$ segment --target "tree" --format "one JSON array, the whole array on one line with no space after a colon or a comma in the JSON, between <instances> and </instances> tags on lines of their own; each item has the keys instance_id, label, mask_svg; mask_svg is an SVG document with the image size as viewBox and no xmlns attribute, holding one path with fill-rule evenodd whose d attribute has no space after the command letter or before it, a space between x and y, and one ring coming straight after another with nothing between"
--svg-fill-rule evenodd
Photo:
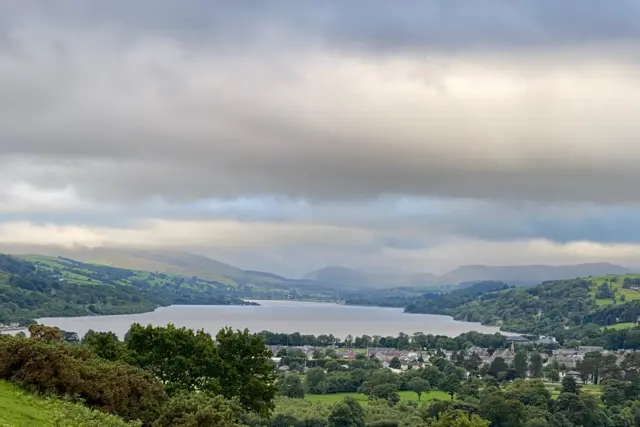
<instances>
[{"instance_id":1,"label":"tree","mask_svg":"<svg viewBox=\"0 0 640 427\"><path fill-rule=\"evenodd\" d=\"M384 384L379 384L370 389L368 395L370 399L378 399L385 400L392 406L396 404L401 400L397 392L398 388L395 384L389 383L382 383Z\"/></svg>"},{"instance_id":2,"label":"tree","mask_svg":"<svg viewBox=\"0 0 640 427\"><path fill-rule=\"evenodd\" d=\"M528 369L527 362L527 356L526 352L522 350L518 350L515 355L513 366L514 366L516 378L526 378Z\"/></svg>"},{"instance_id":3,"label":"tree","mask_svg":"<svg viewBox=\"0 0 640 427\"><path fill-rule=\"evenodd\" d=\"M455 395L460 387L460 378L457 374L452 372L445 377L442 386L441 384L441 389L449 394L453 401Z\"/></svg>"},{"instance_id":4,"label":"tree","mask_svg":"<svg viewBox=\"0 0 640 427\"><path fill-rule=\"evenodd\" d=\"M236 398L244 409L267 416L273 407L273 399L277 392L271 359L271 351L266 348L261 337L251 334L247 330L234 332L231 328L224 328L217 334L215 344L210 335L201 330L195 331L184 328L177 328L171 324L166 327L142 326L134 323L126 335L125 343L128 354L133 364L147 370L164 383L169 394L176 394L182 391L191 392L197 390L221 395L228 399Z\"/></svg>"},{"instance_id":5,"label":"tree","mask_svg":"<svg viewBox=\"0 0 640 427\"><path fill-rule=\"evenodd\" d=\"M30 334L30 338L36 340L46 342L61 342L63 339L63 333L59 328L55 327L51 327L40 324L32 324L27 328Z\"/></svg>"},{"instance_id":6,"label":"tree","mask_svg":"<svg viewBox=\"0 0 640 427\"><path fill-rule=\"evenodd\" d=\"M125 346L133 364L150 372L164 383L167 390L170 394L175 394L181 391L196 391L194 390L221 392L217 375L224 373L211 336L202 330L195 332L191 329L177 328L171 323L166 327L155 327L151 325L144 327L139 324L133 324L127 334L125 340ZM108 342L109 336L92 337L90 334L89 339L100 339L100 343Z\"/></svg>"},{"instance_id":7,"label":"tree","mask_svg":"<svg viewBox=\"0 0 640 427\"><path fill-rule=\"evenodd\" d=\"M421 399L422 393L427 392L430 388L430 384L425 380L419 377L414 377L409 381L407 385L409 389L417 394L419 402Z\"/></svg>"},{"instance_id":8,"label":"tree","mask_svg":"<svg viewBox=\"0 0 640 427\"><path fill-rule=\"evenodd\" d=\"M562 380L562 386L561 393L568 393L577 394L580 392L580 388L577 382L573 377L569 375L565 375L565 376Z\"/></svg>"},{"instance_id":9,"label":"tree","mask_svg":"<svg viewBox=\"0 0 640 427\"><path fill-rule=\"evenodd\" d=\"M506 399L498 393L493 393L487 395L482 399L478 410L478 414L491 422L491 427L519 427L523 426L526 418L525 406L520 402L516 400Z\"/></svg>"},{"instance_id":10,"label":"tree","mask_svg":"<svg viewBox=\"0 0 640 427\"><path fill-rule=\"evenodd\" d=\"M625 400L625 383L621 381L613 379L609 379L602 382L602 393L601 398L604 403L607 407L622 405Z\"/></svg>"},{"instance_id":11,"label":"tree","mask_svg":"<svg viewBox=\"0 0 640 427\"><path fill-rule=\"evenodd\" d=\"M242 411L238 404L224 399L222 396L210 396L206 394L198 393L181 393L172 398L164 408L159 418L153 423L153 427L172 427L176 426L187 427L203 427L207 426L226 427L241 427L241 422L240 418Z\"/></svg>"},{"instance_id":12,"label":"tree","mask_svg":"<svg viewBox=\"0 0 640 427\"><path fill-rule=\"evenodd\" d=\"M505 372L508 370L508 366L504 359L501 357L496 357L491 363L489 369L489 374L497 378L501 372Z\"/></svg>"},{"instance_id":13,"label":"tree","mask_svg":"<svg viewBox=\"0 0 640 427\"><path fill-rule=\"evenodd\" d=\"M328 418L329 423L331 427L365 427L365 416L364 411L358 402L354 399L350 397L346 397L343 401L335 404Z\"/></svg>"},{"instance_id":14,"label":"tree","mask_svg":"<svg viewBox=\"0 0 640 427\"><path fill-rule=\"evenodd\" d=\"M428 424L429 427L489 427L490 423L488 420L482 418L475 414L469 414L460 410L443 412L438 416L436 420L430 420Z\"/></svg>"},{"instance_id":15,"label":"tree","mask_svg":"<svg viewBox=\"0 0 640 427\"><path fill-rule=\"evenodd\" d=\"M350 333L349 335L347 335L345 339L345 343L348 349L349 348L352 346L353 341L353 337Z\"/></svg>"},{"instance_id":16,"label":"tree","mask_svg":"<svg viewBox=\"0 0 640 427\"><path fill-rule=\"evenodd\" d=\"M260 336L249 333L248 329L234 332L231 328L222 328L216 336L216 345L217 353L222 363L222 371L219 378L222 394L227 398L237 398L242 406L246 409L264 415L268 415L274 406L273 400L277 392L277 388L275 384L275 378L270 361L271 351L265 347L264 341Z\"/></svg>"},{"instance_id":17,"label":"tree","mask_svg":"<svg viewBox=\"0 0 640 427\"><path fill-rule=\"evenodd\" d=\"M521 379L517 379L507 387L504 396L507 399L516 400L521 402L528 407L536 407L546 410L551 399L551 394L542 380L536 379L527 380Z\"/></svg>"},{"instance_id":18,"label":"tree","mask_svg":"<svg viewBox=\"0 0 640 427\"><path fill-rule=\"evenodd\" d=\"M397 357L393 357L390 362L389 365L390 368L395 369L401 369L401 362L399 358Z\"/></svg>"},{"instance_id":19,"label":"tree","mask_svg":"<svg viewBox=\"0 0 640 427\"><path fill-rule=\"evenodd\" d=\"M115 334L111 332L96 332L90 329L84 336L83 341L100 357L104 359L113 361L121 359L123 355L124 347Z\"/></svg>"},{"instance_id":20,"label":"tree","mask_svg":"<svg viewBox=\"0 0 640 427\"><path fill-rule=\"evenodd\" d=\"M311 393L320 394L324 394L319 386L326 380L326 375L323 369L318 367L308 369L305 381L305 386L307 391Z\"/></svg>"},{"instance_id":21,"label":"tree","mask_svg":"<svg viewBox=\"0 0 640 427\"><path fill-rule=\"evenodd\" d=\"M543 368L542 357L538 352L534 352L531 357L531 361L529 369L532 378L543 378Z\"/></svg>"},{"instance_id":22,"label":"tree","mask_svg":"<svg viewBox=\"0 0 640 427\"><path fill-rule=\"evenodd\" d=\"M326 362L325 367L325 368L327 372L334 372L342 370L341 369L341 365L340 367L339 363L334 360L330 360Z\"/></svg>"},{"instance_id":23,"label":"tree","mask_svg":"<svg viewBox=\"0 0 640 427\"><path fill-rule=\"evenodd\" d=\"M294 398L303 399L305 395L304 388L301 380L298 374L286 374L280 385L280 394L290 398Z\"/></svg>"}]
</instances>

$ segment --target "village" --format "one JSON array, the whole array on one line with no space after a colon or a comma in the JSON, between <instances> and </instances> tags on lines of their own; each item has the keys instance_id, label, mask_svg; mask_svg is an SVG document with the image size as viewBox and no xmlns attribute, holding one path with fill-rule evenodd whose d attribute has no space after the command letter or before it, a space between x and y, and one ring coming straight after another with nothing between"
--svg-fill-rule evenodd
<instances>
[{"instance_id":1,"label":"village","mask_svg":"<svg viewBox=\"0 0 640 427\"><path fill-rule=\"evenodd\" d=\"M456 356L457 352L447 350L427 351L403 350L379 347L370 347L365 349L331 348L308 346L267 346L274 355L272 359L277 366L278 372L288 372L290 368L279 355L295 350L304 355L308 362L316 360L317 350L326 351L336 362L375 358L380 362L383 368L387 368L397 374L414 369L418 369L433 365L431 361L433 356L438 356L450 361ZM543 366L554 365L559 367L559 377L570 376L580 379L580 374L577 370L580 363L587 355L596 353L605 356L615 356L618 366L628 354L638 352L634 350L622 350L610 351L598 346L579 346L575 348L549 348L543 354ZM491 365L496 359L501 358L507 365L511 366L515 360L517 348L526 348L534 342L525 342L523 337L510 337L511 344L508 348L492 350L474 346L460 352L466 357L477 356L483 365ZM541 345L556 344L554 339L547 337L542 337L534 344ZM314 364L306 363L302 370L306 371ZM346 364L342 368L349 368Z\"/></svg>"}]
</instances>

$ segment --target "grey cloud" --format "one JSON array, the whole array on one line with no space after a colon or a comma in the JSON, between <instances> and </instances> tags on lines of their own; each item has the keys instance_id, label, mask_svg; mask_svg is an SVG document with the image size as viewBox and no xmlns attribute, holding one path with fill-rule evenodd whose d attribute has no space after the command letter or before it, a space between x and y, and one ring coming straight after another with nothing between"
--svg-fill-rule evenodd
<instances>
[{"instance_id":1,"label":"grey cloud","mask_svg":"<svg viewBox=\"0 0 640 427\"><path fill-rule=\"evenodd\" d=\"M37 187L52 189L74 186L82 200L127 203L155 199L184 203L210 198L277 196L311 201L375 199L387 195L439 196L499 199L596 201L603 204L638 200L639 159L637 111L640 107L640 82L637 62L637 26L629 25L638 15L637 2L618 2L615 7L603 2L414 2L401 8L385 2L288 2L265 2L251 10L239 2L49 2L29 2L2 2L6 39L11 40L13 49L0 52L0 150L4 181L25 181ZM224 44L238 34L253 38L280 31L292 42L264 48L237 48L233 55L204 44L191 44L190 31ZM412 46L471 46L473 40L493 51L457 54L404 52ZM538 44L537 53L506 54L501 40L517 45ZM386 44L399 49L383 56L370 46ZM295 50L297 35L308 51ZM619 40L616 45L604 47L592 44ZM564 52L556 48L566 42L573 45ZM316 35L328 43L314 44Z\"/></svg>"},{"instance_id":2,"label":"grey cloud","mask_svg":"<svg viewBox=\"0 0 640 427\"><path fill-rule=\"evenodd\" d=\"M407 0L397 3L382 0L326 1L301 0L294 2L283 0L252 2L197 0L178 2L167 0L115 0L107 2L88 2L80 0L38 0L29 2L3 2L0 8L6 24L21 19L40 19L61 25L91 28L102 25L116 26L124 34L148 33L181 38L193 43L233 44L247 42L279 32L317 39L346 48L363 48L372 50L442 48L553 46L565 43L577 43L639 37L640 29L637 24L640 13L640 7L635 0L620 0L612 3L595 0L540 0L512 1L488 0L480 2L472 0Z\"/></svg>"}]
</instances>

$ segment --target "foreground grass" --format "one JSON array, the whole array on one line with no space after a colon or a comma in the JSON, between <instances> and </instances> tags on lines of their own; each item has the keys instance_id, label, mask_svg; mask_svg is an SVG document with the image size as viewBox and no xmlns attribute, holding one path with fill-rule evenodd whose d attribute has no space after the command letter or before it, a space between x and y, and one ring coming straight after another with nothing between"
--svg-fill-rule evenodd
<instances>
[{"instance_id":1,"label":"foreground grass","mask_svg":"<svg viewBox=\"0 0 640 427\"><path fill-rule=\"evenodd\" d=\"M16 385L0 380L0 427L126 427L137 427L139 423L127 423L120 418L92 410L79 404L66 402L53 398L46 398L26 392Z\"/></svg>"},{"instance_id":2,"label":"foreground grass","mask_svg":"<svg viewBox=\"0 0 640 427\"><path fill-rule=\"evenodd\" d=\"M318 395L306 394L305 399L314 403L318 402L327 403L332 403L342 401L345 397L349 396L353 398L363 405L368 404L368 398L365 394L359 393L335 393L337 394ZM423 394L422 393L421 402L425 402L433 400L450 400L450 396L446 393L441 391L431 391ZM398 394L402 402L418 402L418 398L415 392L408 391L400 391Z\"/></svg>"},{"instance_id":3,"label":"foreground grass","mask_svg":"<svg viewBox=\"0 0 640 427\"><path fill-rule=\"evenodd\" d=\"M55 405L47 400L28 395L17 387L4 381L0 381L0 425L15 426L52 426L51 420L55 413Z\"/></svg>"}]
</instances>

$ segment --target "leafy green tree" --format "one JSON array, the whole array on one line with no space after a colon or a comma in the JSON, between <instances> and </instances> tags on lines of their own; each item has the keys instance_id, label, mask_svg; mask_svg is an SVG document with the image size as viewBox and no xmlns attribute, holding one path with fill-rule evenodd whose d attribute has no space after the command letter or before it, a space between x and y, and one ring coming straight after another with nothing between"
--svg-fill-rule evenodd
<instances>
[{"instance_id":1,"label":"leafy green tree","mask_svg":"<svg viewBox=\"0 0 640 427\"><path fill-rule=\"evenodd\" d=\"M119 341L117 336L111 332L96 332L90 329L85 335L83 339L86 345L90 348L100 357L107 360L115 361L123 358L123 353L125 349L123 343Z\"/></svg>"},{"instance_id":2,"label":"leafy green tree","mask_svg":"<svg viewBox=\"0 0 640 427\"><path fill-rule=\"evenodd\" d=\"M542 356L538 352L534 352L531 356L529 371L532 378L543 378L543 367Z\"/></svg>"},{"instance_id":3,"label":"leafy green tree","mask_svg":"<svg viewBox=\"0 0 640 427\"><path fill-rule=\"evenodd\" d=\"M323 369L319 367L316 367L308 369L305 379L305 387L307 392L315 394L324 394L322 388L318 387L326 381L326 375Z\"/></svg>"},{"instance_id":4,"label":"leafy green tree","mask_svg":"<svg viewBox=\"0 0 640 427\"><path fill-rule=\"evenodd\" d=\"M419 402L421 399L421 395L425 392L429 391L431 385L427 381L419 377L413 377L407 384L408 388L412 391L417 394Z\"/></svg>"},{"instance_id":5,"label":"leafy green tree","mask_svg":"<svg viewBox=\"0 0 640 427\"><path fill-rule=\"evenodd\" d=\"M206 427L210 426L223 427L241 427L241 419L242 411L239 405L235 402L226 400L221 396L210 396L206 394L198 393L181 393L172 398L164 408L159 418L153 423L153 427Z\"/></svg>"},{"instance_id":6,"label":"leafy green tree","mask_svg":"<svg viewBox=\"0 0 640 427\"><path fill-rule=\"evenodd\" d=\"M171 323L166 327L155 327L151 325L144 327L139 324L133 324L126 336L125 341L126 348L133 364L147 370L164 383L168 392L172 394L182 391L193 391L197 390L219 392L221 391L217 376L224 372L211 336L202 330L195 332L191 329L177 328Z\"/></svg>"},{"instance_id":7,"label":"leafy green tree","mask_svg":"<svg viewBox=\"0 0 640 427\"><path fill-rule=\"evenodd\" d=\"M386 400L392 406L396 404L401 400L398 394L398 388L396 384L389 383L375 385L368 394L369 398L376 399Z\"/></svg>"},{"instance_id":8,"label":"leafy green tree","mask_svg":"<svg viewBox=\"0 0 640 427\"><path fill-rule=\"evenodd\" d=\"M443 382L440 388L444 391L449 394L452 401L455 395L460 388L461 384L460 378L457 374L452 372L445 377Z\"/></svg>"},{"instance_id":9,"label":"leafy green tree","mask_svg":"<svg viewBox=\"0 0 640 427\"><path fill-rule=\"evenodd\" d=\"M335 404L328 418L329 424L332 427L365 427L365 415L364 411L358 402L354 399L350 397L346 397L343 401Z\"/></svg>"},{"instance_id":10,"label":"leafy green tree","mask_svg":"<svg viewBox=\"0 0 640 427\"><path fill-rule=\"evenodd\" d=\"M562 380L562 384L561 393L569 393L576 394L580 393L580 387L577 382L572 376L566 375Z\"/></svg>"},{"instance_id":11,"label":"leafy green tree","mask_svg":"<svg viewBox=\"0 0 640 427\"><path fill-rule=\"evenodd\" d=\"M295 374L287 374L281 382L280 387L280 394L287 397L294 398L303 399L305 395L304 388L301 380L299 375Z\"/></svg>"},{"instance_id":12,"label":"leafy green tree","mask_svg":"<svg viewBox=\"0 0 640 427\"><path fill-rule=\"evenodd\" d=\"M606 426L610 425L610 421L607 415L599 405L597 400L588 393L574 394L576 393L560 393L556 402L555 409L555 413L564 415L566 419L575 425L587 427L594 426Z\"/></svg>"},{"instance_id":13,"label":"leafy green tree","mask_svg":"<svg viewBox=\"0 0 640 427\"><path fill-rule=\"evenodd\" d=\"M523 427L526 420L525 406L519 401L510 399L505 399L500 393L493 393L483 397L480 403L478 414L482 417L490 421L492 427Z\"/></svg>"},{"instance_id":14,"label":"leafy green tree","mask_svg":"<svg viewBox=\"0 0 640 427\"><path fill-rule=\"evenodd\" d=\"M516 400L521 402L528 407L538 407L546 410L551 399L551 394L542 380L535 379L529 380L518 379L509 385L506 389L504 395L506 399Z\"/></svg>"},{"instance_id":15,"label":"leafy green tree","mask_svg":"<svg viewBox=\"0 0 640 427\"><path fill-rule=\"evenodd\" d=\"M622 405L625 400L625 383L621 381L613 379L609 379L602 382L602 393L601 398L605 405L609 407L614 406Z\"/></svg>"},{"instance_id":16,"label":"leafy green tree","mask_svg":"<svg viewBox=\"0 0 640 427\"><path fill-rule=\"evenodd\" d=\"M274 406L273 400L277 392L277 388L275 384L275 378L270 361L271 351L266 348L263 339L257 335L250 334L248 330L234 332L231 328L222 328L216 336L216 349L221 362L222 371L218 372L222 395L229 399L237 398L243 408L264 415L268 415Z\"/></svg>"},{"instance_id":17,"label":"leafy green tree","mask_svg":"<svg viewBox=\"0 0 640 427\"><path fill-rule=\"evenodd\" d=\"M395 369L401 369L401 362L399 358L397 357L393 357L390 362L389 365L390 368Z\"/></svg>"},{"instance_id":18,"label":"leafy green tree","mask_svg":"<svg viewBox=\"0 0 640 427\"><path fill-rule=\"evenodd\" d=\"M491 363L489 369L489 374L496 378L498 378L498 377L501 372L505 372L508 370L508 366L503 357L496 357Z\"/></svg>"},{"instance_id":19,"label":"leafy green tree","mask_svg":"<svg viewBox=\"0 0 640 427\"><path fill-rule=\"evenodd\" d=\"M63 339L63 333L59 328L55 327L50 327L45 325L39 324L31 324L28 328L30 339L46 342L61 342Z\"/></svg>"},{"instance_id":20,"label":"leafy green tree","mask_svg":"<svg viewBox=\"0 0 640 427\"><path fill-rule=\"evenodd\" d=\"M518 350L515 355L513 366L515 370L515 374L516 378L526 378L528 369L527 362L527 356L526 352L522 350Z\"/></svg>"},{"instance_id":21,"label":"leafy green tree","mask_svg":"<svg viewBox=\"0 0 640 427\"><path fill-rule=\"evenodd\" d=\"M475 414L469 414L466 412L459 410L451 410L443 413L434 420L429 420L427 424L430 427L489 427L490 423L489 421Z\"/></svg>"},{"instance_id":22,"label":"leafy green tree","mask_svg":"<svg viewBox=\"0 0 640 427\"><path fill-rule=\"evenodd\" d=\"M325 366L325 370L328 372L336 372L341 370L342 369L340 365L337 361L333 360L330 360L326 362Z\"/></svg>"}]
</instances>

